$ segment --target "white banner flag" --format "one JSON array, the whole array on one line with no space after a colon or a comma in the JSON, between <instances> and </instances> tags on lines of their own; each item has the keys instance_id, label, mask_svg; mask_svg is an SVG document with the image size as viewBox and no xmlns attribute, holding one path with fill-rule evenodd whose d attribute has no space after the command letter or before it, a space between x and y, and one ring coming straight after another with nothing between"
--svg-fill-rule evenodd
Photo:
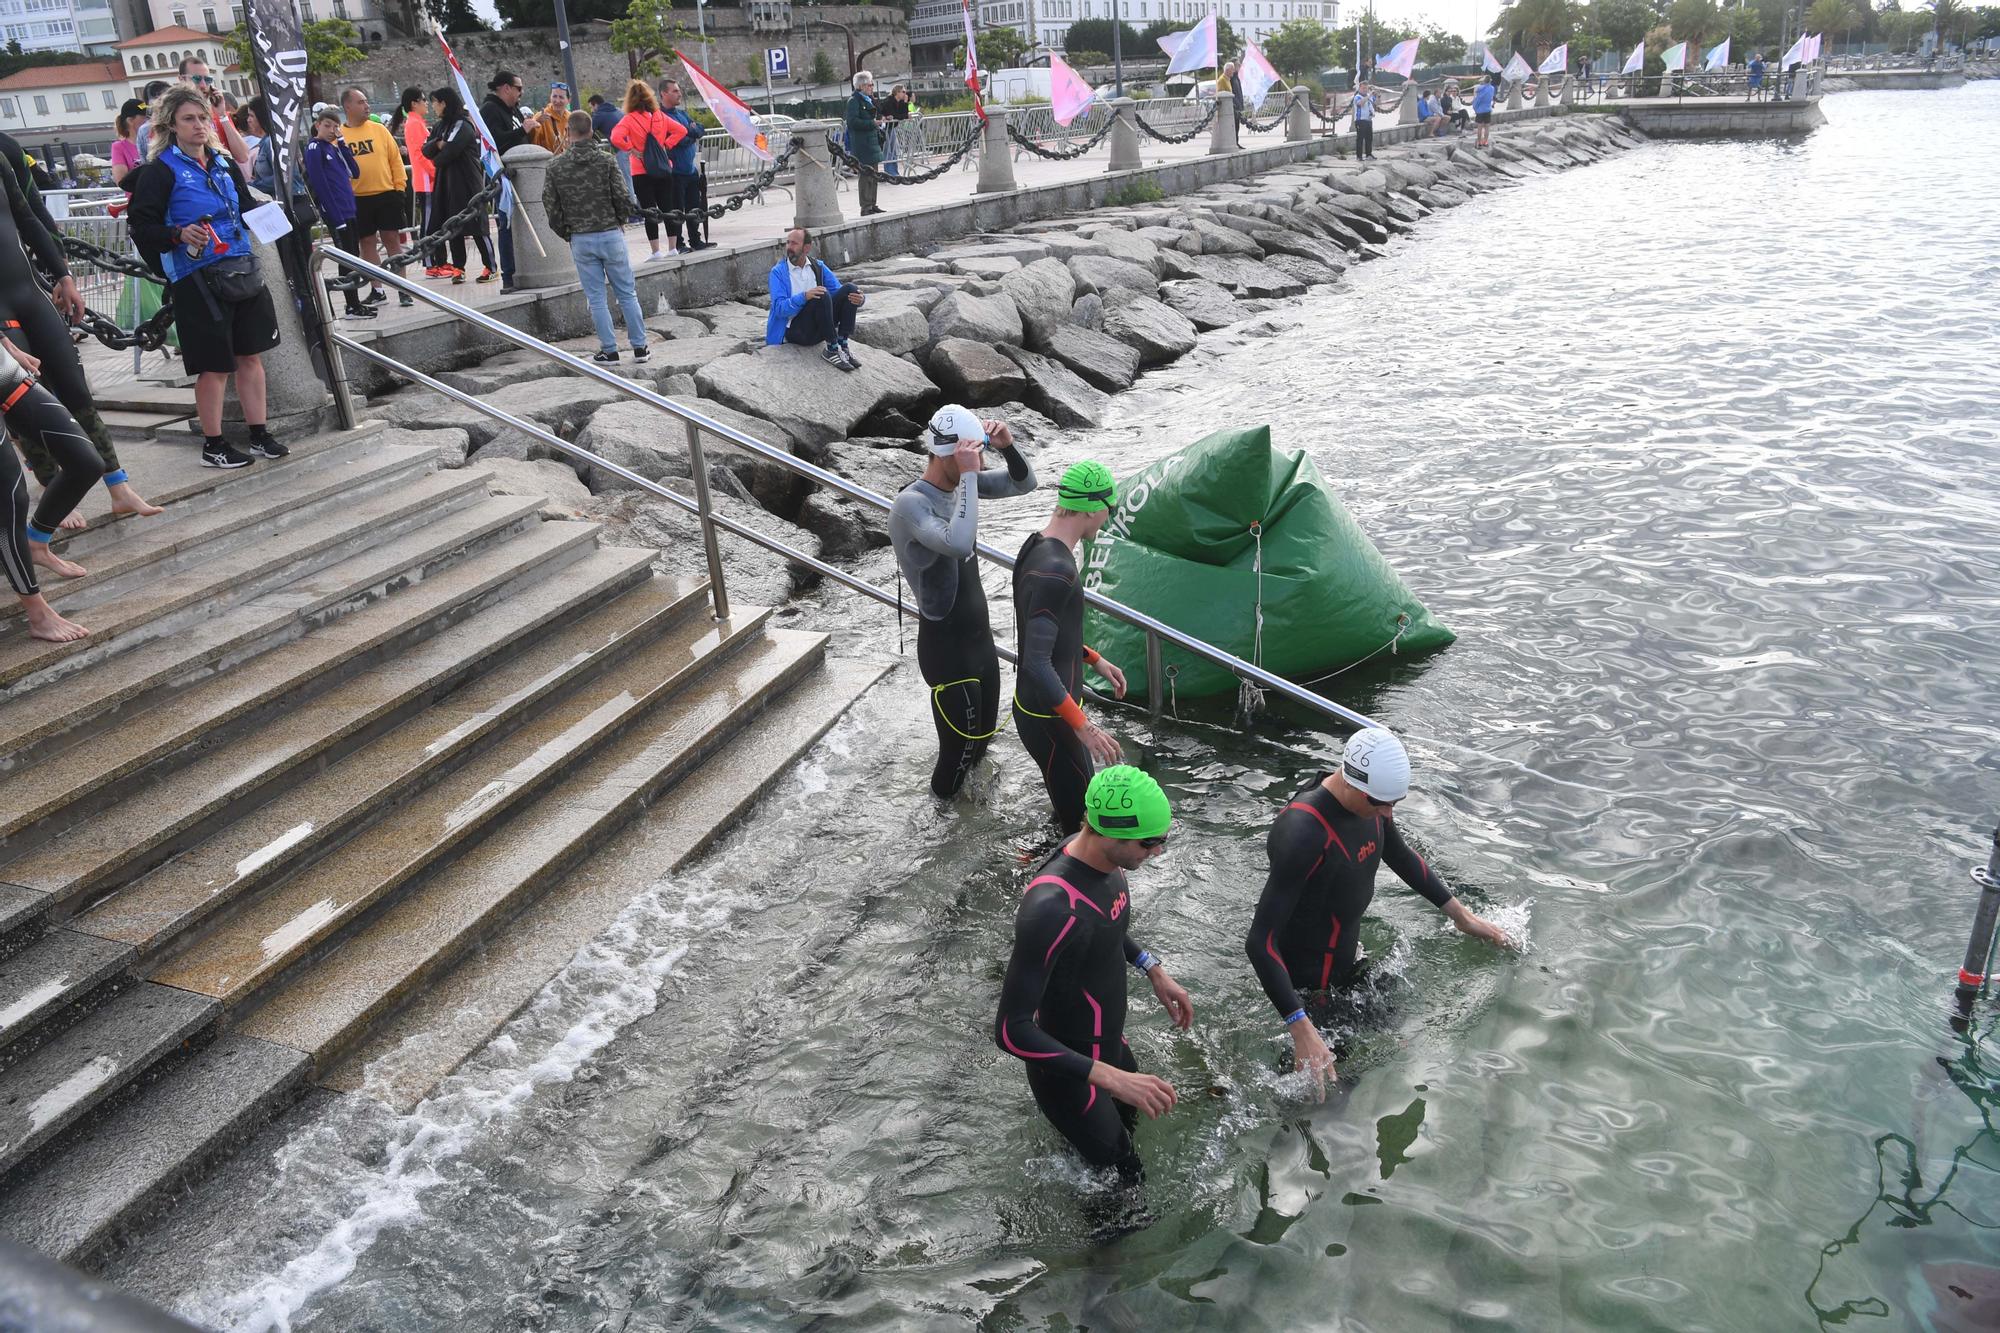
<instances>
[{"instance_id":1,"label":"white banner flag","mask_svg":"<svg viewBox=\"0 0 2000 1333\"><path fill-rule=\"evenodd\" d=\"M1375 66L1377 73L1395 73L1406 79L1412 77L1419 43L1416 39L1408 39L1395 44L1387 54L1378 57Z\"/></svg>"},{"instance_id":2,"label":"white banner flag","mask_svg":"<svg viewBox=\"0 0 2000 1333\"><path fill-rule=\"evenodd\" d=\"M1211 13L1182 35L1177 47L1171 52L1167 76L1190 71L1218 67L1217 54L1217 27L1216 14ZM1162 39L1161 44L1165 47L1166 39Z\"/></svg>"},{"instance_id":3,"label":"white banner flag","mask_svg":"<svg viewBox=\"0 0 2000 1333\"><path fill-rule=\"evenodd\" d=\"M1667 49L1662 56L1665 72L1680 72L1685 70L1686 59L1689 43L1683 41Z\"/></svg>"},{"instance_id":4,"label":"white banner flag","mask_svg":"<svg viewBox=\"0 0 2000 1333\"><path fill-rule=\"evenodd\" d=\"M1643 37L1627 58L1621 70L1621 74L1630 74L1642 71L1645 57L1645 44Z\"/></svg>"},{"instance_id":5,"label":"white banner flag","mask_svg":"<svg viewBox=\"0 0 2000 1333\"><path fill-rule=\"evenodd\" d=\"M1247 43L1236 75L1246 99L1254 110L1260 110L1271 90L1282 82L1278 72L1255 43Z\"/></svg>"},{"instance_id":6,"label":"white banner flag","mask_svg":"<svg viewBox=\"0 0 2000 1333\"><path fill-rule=\"evenodd\" d=\"M1503 67L1488 47L1483 50L1483 70L1488 73L1503 73Z\"/></svg>"},{"instance_id":7,"label":"white banner flag","mask_svg":"<svg viewBox=\"0 0 2000 1333\"><path fill-rule=\"evenodd\" d=\"M1729 63L1730 39L1726 37L1722 42L1707 52L1704 61L1704 71L1714 71L1724 67Z\"/></svg>"},{"instance_id":8,"label":"white banner flag","mask_svg":"<svg viewBox=\"0 0 2000 1333\"><path fill-rule=\"evenodd\" d=\"M1789 69L1791 65L1804 59L1804 53L1808 46L1808 38L1802 33L1800 36L1781 58L1779 63L1781 69Z\"/></svg>"},{"instance_id":9,"label":"white banner flag","mask_svg":"<svg viewBox=\"0 0 2000 1333\"><path fill-rule=\"evenodd\" d=\"M1537 73L1545 75L1566 73L1568 68L1568 45L1566 41L1550 52L1537 68Z\"/></svg>"},{"instance_id":10,"label":"white banner flag","mask_svg":"<svg viewBox=\"0 0 2000 1333\"><path fill-rule=\"evenodd\" d=\"M1518 51L1512 55L1503 72L1504 79L1513 83L1523 82L1535 71Z\"/></svg>"}]
</instances>

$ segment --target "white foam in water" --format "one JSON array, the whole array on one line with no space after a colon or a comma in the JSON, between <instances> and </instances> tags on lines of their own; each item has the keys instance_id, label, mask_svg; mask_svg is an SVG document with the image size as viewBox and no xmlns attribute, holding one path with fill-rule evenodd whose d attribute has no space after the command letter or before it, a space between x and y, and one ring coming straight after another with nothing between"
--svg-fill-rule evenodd
<instances>
[{"instance_id":1,"label":"white foam in water","mask_svg":"<svg viewBox=\"0 0 2000 1333\"><path fill-rule=\"evenodd\" d=\"M1515 901L1492 905L1478 914L1486 920L1506 932L1523 954L1530 952L1532 944L1531 938L1532 912L1535 900L1531 897ZM1446 920L1443 928L1455 933L1456 929Z\"/></svg>"}]
</instances>

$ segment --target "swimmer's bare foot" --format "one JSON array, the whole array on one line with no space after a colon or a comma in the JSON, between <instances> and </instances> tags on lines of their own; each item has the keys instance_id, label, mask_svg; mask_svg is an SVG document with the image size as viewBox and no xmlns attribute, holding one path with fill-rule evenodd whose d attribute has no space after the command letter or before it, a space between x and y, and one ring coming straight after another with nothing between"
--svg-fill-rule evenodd
<instances>
[{"instance_id":1,"label":"swimmer's bare foot","mask_svg":"<svg viewBox=\"0 0 2000 1333\"><path fill-rule=\"evenodd\" d=\"M83 567L54 553L47 544L39 541L31 541L29 545L31 558L34 564L52 573L65 578L75 578L85 576L88 571Z\"/></svg>"},{"instance_id":2,"label":"swimmer's bare foot","mask_svg":"<svg viewBox=\"0 0 2000 1333\"><path fill-rule=\"evenodd\" d=\"M59 643L78 640L90 634L87 629L60 616L40 593L20 598L32 638Z\"/></svg>"},{"instance_id":3,"label":"swimmer's bare foot","mask_svg":"<svg viewBox=\"0 0 2000 1333\"><path fill-rule=\"evenodd\" d=\"M59 529L68 531L80 531L87 528L87 520L79 510L74 510L60 522Z\"/></svg>"},{"instance_id":4,"label":"swimmer's bare foot","mask_svg":"<svg viewBox=\"0 0 2000 1333\"><path fill-rule=\"evenodd\" d=\"M138 516L154 516L163 512L162 508L149 502L127 481L108 488L112 502L111 507L113 514L128 514Z\"/></svg>"}]
</instances>

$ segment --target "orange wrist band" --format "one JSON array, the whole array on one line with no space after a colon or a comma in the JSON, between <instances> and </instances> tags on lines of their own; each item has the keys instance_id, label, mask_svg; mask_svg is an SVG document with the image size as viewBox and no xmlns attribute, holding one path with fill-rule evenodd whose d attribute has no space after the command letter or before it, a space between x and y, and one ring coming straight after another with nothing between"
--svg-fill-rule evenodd
<instances>
[{"instance_id":1,"label":"orange wrist band","mask_svg":"<svg viewBox=\"0 0 2000 1333\"><path fill-rule=\"evenodd\" d=\"M1056 716L1060 717L1075 729L1081 731L1088 725L1086 717L1078 704L1072 699L1066 697L1055 709Z\"/></svg>"}]
</instances>

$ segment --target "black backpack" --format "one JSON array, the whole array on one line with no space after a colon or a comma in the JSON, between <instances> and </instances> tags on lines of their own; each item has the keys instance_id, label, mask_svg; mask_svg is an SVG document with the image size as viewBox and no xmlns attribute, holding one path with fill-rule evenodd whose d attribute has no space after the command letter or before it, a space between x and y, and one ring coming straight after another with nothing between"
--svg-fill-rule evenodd
<instances>
[{"instance_id":1,"label":"black backpack","mask_svg":"<svg viewBox=\"0 0 2000 1333\"><path fill-rule=\"evenodd\" d=\"M649 127L642 149L641 163L648 177L662 177L672 174L672 161L669 150Z\"/></svg>"}]
</instances>

